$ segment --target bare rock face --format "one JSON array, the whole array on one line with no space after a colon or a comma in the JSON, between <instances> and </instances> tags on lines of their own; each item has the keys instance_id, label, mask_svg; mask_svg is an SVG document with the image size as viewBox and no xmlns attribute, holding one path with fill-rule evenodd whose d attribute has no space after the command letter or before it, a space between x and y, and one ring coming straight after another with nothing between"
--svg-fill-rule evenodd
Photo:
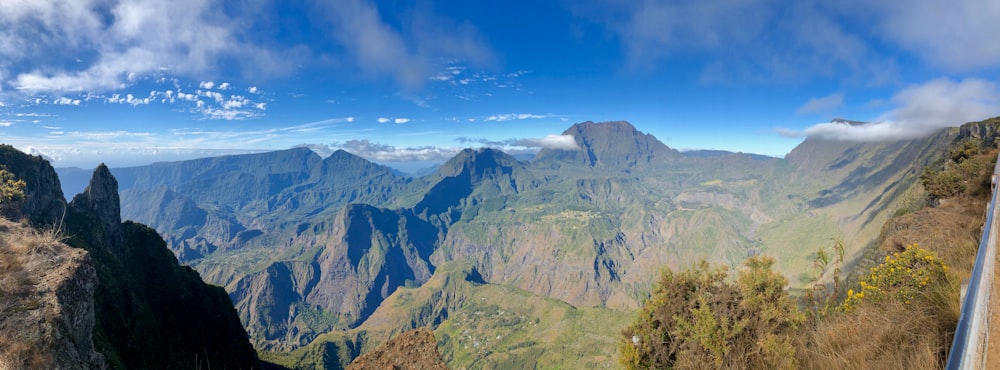
<instances>
[{"instance_id":1,"label":"bare rock face","mask_svg":"<svg viewBox=\"0 0 1000 370\"><path fill-rule=\"evenodd\" d=\"M120 238L121 219L120 212L120 199L118 191L118 182L106 166L102 163L95 170L89 184L82 193L76 195L70 203L70 207L77 212L94 216L98 222L100 229L96 230L102 237L106 245L116 245L115 241Z\"/></svg>"},{"instance_id":2,"label":"bare rock face","mask_svg":"<svg viewBox=\"0 0 1000 370\"><path fill-rule=\"evenodd\" d=\"M37 231L0 218L0 368L107 369L104 356L95 351L93 336L95 321L94 293L98 282L95 270L88 253L82 249L72 248L58 241L57 234Z\"/></svg>"},{"instance_id":3,"label":"bare rock face","mask_svg":"<svg viewBox=\"0 0 1000 370\"><path fill-rule=\"evenodd\" d=\"M46 160L39 156L27 155L8 145L0 145L0 163L7 167L7 170L14 174L16 178L26 182L24 199L13 211L19 214L8 214L4 216L18 218L25 217L37 226L50 225L59 223L65 214L66 204L56 172Z\"/></svg>"},{"instance_id":4,"label":"bare rock face","mask_svg":"<svg viewBox=\"0 0 1000 370\"><path fill-rule=\"evenodd\" d=\"M350 370L377 369L428 369L432 370L447 369L446 365L441 358L433 332L427 328L420 328L405 332L393 338L384 344L355 359L346 369Z\"/></svg>"}]
</instances>

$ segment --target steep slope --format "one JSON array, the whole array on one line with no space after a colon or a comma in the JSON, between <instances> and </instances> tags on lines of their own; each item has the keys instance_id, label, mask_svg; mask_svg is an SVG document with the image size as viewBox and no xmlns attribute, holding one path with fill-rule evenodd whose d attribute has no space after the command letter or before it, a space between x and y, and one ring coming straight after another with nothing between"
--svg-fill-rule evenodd
<instances>
[{"instance_id":1,"label":"steep slope","mask_svg":"<svg viewBox=\"0 0 1000 370\"><path fill-rule=\"evenodd\" d=\"M61 243L56 232L44 232L0 218L0 368L9 369L31 368L98 369L107 367L104 356L96 352L93 340L94 324L94 293L98 284L96 273L87 252Z\"/></svg>"},{"instance_id":2,"label":"steep slope","mask_svg":"<svg viewBox=\"0 0 1000 370\"><path fill-rule=\"evenodd\" d=\"M355 326L370 315L384 298L401 286L409 284L421 284L431 277L433 267L428 260L439 230L406 210L396 211L359 204L348 205L332 222L317 225L319 231L294 242L315 246L298 259L274 262L263 270L246 275L230 285L231 295L250 334L257 338L257 343L268 348L290 348L288 344L305 344L318 334L335 328L340 329Z\"/></svg>"},{"instance_id":3,"label":"steep slope","mask_svg":"<svg viewBox=\"0 0 1000 370\"><path fill-rule=\"evenodd\" d=\"M874 239L882 220L909 200L920 168L940 151L951 136L946 132L928 139L889 144L806 141L786 159L770 159L735 153L687 157L624 122L597 123L583 122L566 130L580 147L576 150L543 150L530 162L522 162L495 149L465 150L427 177L415 180L399 179L392 171L343 152L309 165L309 176L282 176L296 180L275 187L262 199L213 204L191 184L174 185L136 178L146 196L125 208L141 220L159 225L174 250L210 281L226 286L254 342L263 349L284 350L300 347L328 331L344 334L337 343L357 343L356 337L396 291L425 284L438 267L456 261L468 262L486 284L506 287L580 307L634 308L647 296L650 282L661 267L681 268L701 258L736 265L749 256L764 253L778 258L777 268L798 288L815 278L811 258L817 249L828 246L831 238L844 241L850 248L849 261ZM212 194L237 185L227 180L201 183ZM251 174L230 173L227 178L268 178L263 172ZM158 215L147 211L158 206L168 211ZM346 354L356 357L358 346L345 350ZM128 201L140 196L126 191Z\"/></svg>"},{"instance_id":4,"label":"steep slope","mask_svg":"<svg viewBox=\"0 0 1000 370\"><path fill-rule=\"evenodd\" d=\"M459 261L452 261L442 265L428 282L417 288L400 288L386 300L372 316L357 328L345 331L336 331L319 336L309 345L284 354L264 353L268 360L292 368L342 368L361 353L367 353L390 339L410 330L420 328L434 328L441 356L450 368L483 368L516 369L541 367L594 368L614 366L615 360L615 339L619 328L627 322L630 313L600 308L577 308L555 299L541 297L512 287L485 283L471 264Z\"/></svg>"},{"instance_id":5,"label":"steep slope","mask_svg":"<svg viewBox=\"0 0 1000 370\"><path fill-rule=\"evenodd\" d=\"M324 160L305 147L270 153L228 156L112 170L122 179L123 217L148 223L164 236L169 246L183 263L199 267L205 257L217 254L253 255L252 258L231 258L221 266L214 266L211 260L205 268L199 268L214 284L227 285L240 275L259 270L283 256L288 248L296 248L288 243L311 225L332 217L345 205L354 202L385 206L395 200L394 194L407 186L409 179L398 176L388 167L377 165L343 151L337 151ZM249 263L232 265L234 259Z\"/></svg>"},{"instance_id":6,"label":"steep slope","mask_svg":"<svg viewBox=\"0 0 1000 370\"><path fill-rule=\"evenodd\" d=\"M86 349L78 330L87 325L93 326L93 332L85 335L93 340L93 348L102 355L109 368L259 368L258 359L224 290L204 284L192 269L178 265L176 259L153 229L131 222L121 223L117 182L103 164L96 169L87 188L66 205L53 168L39 157L26 155L4 145L0 150L1 163L8 168L32 190L21 204L16 205L17 212L30 220L42 220L33 226L45 229L58 236L65 226L66 244L73 247L66 254L52 255L59 247L41 248L52 260L81 261L78 255L87 256L76 274L84 274L67 287L52 286L66 311L60 313L79 349ZM61 216L50 221L51 209L39 209L36 204L49 204ZM87 302L73 302L88 299L93 301L93 317L86 313ZM88 357L84 351L77 366L87 366ZM87 283L87 270L96 275L96 282ZM63 271L71 275L68 267Z\"/></svg>"}]
</instances>

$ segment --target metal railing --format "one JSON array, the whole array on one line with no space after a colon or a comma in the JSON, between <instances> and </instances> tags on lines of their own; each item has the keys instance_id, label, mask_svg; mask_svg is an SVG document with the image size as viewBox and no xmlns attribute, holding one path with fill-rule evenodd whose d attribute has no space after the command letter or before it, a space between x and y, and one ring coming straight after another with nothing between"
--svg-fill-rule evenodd
<instances>
[{"instance_id":1,"label":"metal railing","mask_svg":"<svg viewBox=\"0 0 1000 370\"><path fill-rule=\"evenodd\" d=\"M992 197L988 207L986 220L975 263L962 303L960 316L946 366L947 369L981 369L985 367L989 337L990 298L995 272L994 268L996 257L997 225L994 224L997 199L997 182L1000 171L1000 155L992 179Z\"/></svg>"}]
</instances>

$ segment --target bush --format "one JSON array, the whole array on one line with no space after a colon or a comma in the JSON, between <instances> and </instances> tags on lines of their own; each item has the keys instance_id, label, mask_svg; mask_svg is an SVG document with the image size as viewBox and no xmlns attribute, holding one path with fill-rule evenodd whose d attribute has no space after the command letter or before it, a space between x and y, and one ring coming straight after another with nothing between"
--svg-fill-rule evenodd
<instances>
[{"instance_id":1,"label":"bush","mask_svg":"<svg viewBox=\"0 0 1000 370\"><path fill-rule=\"evenodd\" d=\"M988 194L990 190L990 178L997 154L996 150L982 150L975 141L967 141L950 151L948 158L941 169L926 167L920 178L922 184L932 199L946 198L958 195L977 195Z\"/></svg>"},{"instance_id":2,"label":"bush","mask_svg":"<svg viewBox=\"0 0 1000 370\"><path fill-rule=\"evenodd\" d=\"M948 267L930 251L914 244L885 258L884 262L869 269L867 274L859 283L859 288L849 290L839 308L831 310L830 314L808 324L807 330L803 330L797 346L799 360L804 368L923 369L941 368L957 319L951 312L951 304L958 298L946 274Z\"/></svg>"},{"instance_id":3,"label":"bush","mask_svg":"<svg viewBox=\"0 0 1000 370\"><path fill-rule=\"evenodd\" d=\"M656 285L653 294L643 307L637 320L623 331L623 337L619 344L622 364L629 368L743 368L749 366L763 368L793 368L797 366L793 344L794 332L804 319L785 290L787 280L772 270L774 259L759 256L747 259L735 283L726 282L727 269L723 267L713 268L703 261L680 274L665 269Z\"/></svg>"},{"instance_id":4,"label":"bush","mask_svg":"<svg viewBox=\"0 0 1000 370\"><path fill-rule=\"evenodd\" d=\"M884 263L871 268L869 276L865 277L859 284L860 288L856 294L853 289L848 291L842 307L848 312L862 302L867 301L878 302L883 299L892 299L905 304L910 304L912 300L922 293L929 284L946 282L946 273L948 268L942 261L929 251L914 244L906 247L903 252L899 252L886 256Z\"/></svg>"}]
</instances>

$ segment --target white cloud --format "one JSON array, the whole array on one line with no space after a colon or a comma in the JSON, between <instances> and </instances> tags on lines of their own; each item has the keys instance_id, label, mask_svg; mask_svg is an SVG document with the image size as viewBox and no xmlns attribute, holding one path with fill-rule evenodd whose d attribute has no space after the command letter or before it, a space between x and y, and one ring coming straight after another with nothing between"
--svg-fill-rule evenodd
<instances>
[{"instance_id":1,"label":"white cloud","mask_svg":"<svg viewBox=\"0 0 1000 370\"><path fill-rule=\"evenodd\" d=\"M994 82L976 79L968 79L957 82L942 77L923 84L910 86L894 95L890 101L897 107L872 123L857 125L835 122L817 124L802 131L786 130L778 130L779 134L786 136L805 136L848 141L890 141L914 139L929 135L945 127L954 127L968 122L980 120L1000 114L1000 92Z\"/></svg>"},{"instance_id":2,"label":"white cloud","mask_svg":"<svg viewBox=\"0 0 1000 370\"><path fill-rule=\"evenodd\" d=\"M345 120L346 122L350 123L354 121L355 119L355 117L346 117Z\"/></svg>"},{"instance_id":3,"label":"white cloud","mask_svg":"<svg viewBox=\"0 0 1000 370\"><path fill-rule=\"evenodd\" d=\"M258 89L256 86L252 86L248 88L248 92L252 94L257 94L259 90Z\"/></svg>"},{"instance_id":4,"label":"white cloud","mask_svg":"<svg viewBox=\"0 0 1000 370\"><path fill-rule=\"evenodd\" d=\"M7 127L9 127L13 125L15 123L11 121L0 121L0 126Z\"/></svg>"},{"instance_id":5,"label":"white cloud","mask_svg":"<svg viewBox=\"0 0 1000 370\"><path fill-rule=\"evenodd\" d=\"M485 118L484 117L484 121L493 121L500 122L512 120L537 119L554 117L550 114L543 115L524 113L515 114L511 114L502 114L492 115Z\"/></svg>"},{"instance_id":6,"label":"white cloud","mask_svg":"<svg viewBox=\"0 0 1000 370\"><path fill-rule=\"evenodd\" d=\"M539 139L523 139L514 141L511 145L533 148L540 148L564 150L580 150L580 148L576 141L574 136L570 135L561 135L551 134Z\"/></svg>"},{"instance_id":7,"label":"white cloud","mask_svg":"<svg viewBox=\"0 0 1000 370\"><path fill-rule=\"evenodd\" d=\"M58 98L53 100L51 104L60 105L73 105L78 106L81 104L81 100L77 99L73 99L65 97L60 97Z\"/></svg>"},{"instance_id":8,"label":"white cloud","mask_svg":"<svg viewBox=\"0 0 1000 370\"><path fill-rule=\"evenodd\" d=\"M399 147L383 144L373 143L368 140L349 140L341 144L334 145L351 153L374 161L391 162L432 161L442 161L447 160L455 156L462 149L458 148L446 148L433 146L413 147Z\"/></svg>"},{"instance_id":9,"label":"white cloud","mask_svg":"<svg viewBox=\"0 0 1000 370\"><path fill-rule=\"evenodd\" d=\"M860 10L867 9L876 13L877 28L882 32L881 36L899 44L904 48L939 66L956 71L961 71L993 67L1000 63L1000 44L996 40L996 35L1000 34L1000 1L958 0L944 2L933 0L915 0L903 2L859 2L854 6Z\"/></svg>"},{"instance_id":10,"label":"white cloud","mask_svg":"<svg viewBox=\"0 0 1000 370\"><path fill-rule=\"evenodd\" d=\"M227 90L230 88L230 84L227 82L222 82L218 87L219 90Z\"/></svg>"},{"instance_id":11,"label":"white cloud","mask_svg":"<svg viewBox=\"0 0 1000 370\"><path fill-rule=\"evenodd\" d=\"M212 89L215 85L215 83L211 81L203 81L199 83L199 87L203 89Z\"/></svg>"},{"instance_id":12,"label":"white cloud","mask_svg":"<svg viewBox=\"0 0 1000 370\"><path fill-rule=\"evenodd\" d=\"M233 18L243 15L225 11L226 7L213 0L122 0L109 2L105 0L54 0L50 1L4 1L0 15L0 29L7 30L0 38L0 70L5 70L6 83L24 93L99 92L116 90L133 84L144 77L164 71L183 76L196 76L215 70L223 59L241 61L241 66L269 70L275 70L287 57L277 58L272 52L241 40L246 23Z\"/></svg>"},{"instance_id":13,"label":"white cloud","mask_svg":"<svg viewBox=\"0 0 1000 370\"><path fill-rule=\"evenodd\" d=\"M383 117L379 117L378 119L377 117L377 122L380 123L386 123L390 121L390 119L388 118Z\"/></svg>"},{"instance_id":14,"label":"white cloud","mask_svg":"<svg viewBox=\"0 0 1000 370\"><path fill-rule=\"evenodd\" d=\"M396 118L392 121L397 124L402 124L406 123L410 121L410 119L406 118Z\"/></svg>"},{"instance_id":15,"label":"white cloud","mask_svg":"<svg viewBox=\"0 0 1000 370\"><path fill-rule=\"evenodd\" d=\"M835 93L819 98L812 98L798 109L798 113L804 114L825 113L833 111L842 106L844 98L844 94L840 93Z\"/></svg>"}]
</instances>

